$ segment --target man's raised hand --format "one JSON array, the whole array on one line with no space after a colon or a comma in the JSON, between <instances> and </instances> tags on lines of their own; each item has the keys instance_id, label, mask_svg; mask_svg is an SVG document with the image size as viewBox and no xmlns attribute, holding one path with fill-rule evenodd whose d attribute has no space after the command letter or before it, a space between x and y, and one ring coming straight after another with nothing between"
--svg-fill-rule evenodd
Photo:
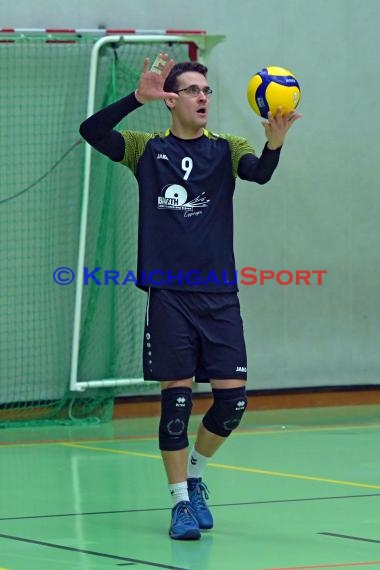
<instances>
[{"instance_id":1,"label":"man's raised hand","mask_svg":"<svg viewBox=\"0 0 380 570\"><path fill-rule=\"evenodd\" d=\"M294 110L289 113L282 114L282 108L279 108L275 116L270 111L268 114L268 119L262 122L268 142L268 148L273 150L282 146L284 142L286 134L289 129L297 119L301 118L301 115Z\"/></svg>"},{"instance_id":2,"label":"man's raised hand","mask_svg":"<svg viewBox=\"0 0 380 570\"><path fill-rule=\"evenodd\" d=\"M179 96L175 93L170 93L163 91L164 83L175 63L174 60L170 59L168 53L160 53L150 69L150 58L145 58L142 72L137 90L135 91L135 95L138 101L143 104L153 100L162 99L169 97L177 98Z\"/></svg>"}]
</instances>

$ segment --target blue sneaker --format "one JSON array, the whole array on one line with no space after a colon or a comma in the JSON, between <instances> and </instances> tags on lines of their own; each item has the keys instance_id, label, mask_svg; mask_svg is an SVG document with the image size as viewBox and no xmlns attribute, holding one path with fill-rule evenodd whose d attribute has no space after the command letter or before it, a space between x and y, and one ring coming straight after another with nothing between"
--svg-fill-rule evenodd
<instances>
[{"instance_id":1,"label":"blue sneaker","mask_svg":"<svg viewBox=\"0 0 380 570\"><path fill-rule=\"evenodd\" d=\"M187 480L190 503L192 510L199 524L200 529L211 529L213 526L213 517L205 500L209 498L207 486L203 483L201 478L190 478Z\"/></svg>"},{"instance_id":2,"label":"blue sneaker","mask_svg":"<svg viewBox=\"0 0 380 570\"><path fill-rule=\"evenodd\" d=\"M195 540L200 539L201 535L199 525L188 501L182 501L177 503L172 510L171 526L169 530L169 534L172 539L183 540Z\"/></svg>"}]
</instances>

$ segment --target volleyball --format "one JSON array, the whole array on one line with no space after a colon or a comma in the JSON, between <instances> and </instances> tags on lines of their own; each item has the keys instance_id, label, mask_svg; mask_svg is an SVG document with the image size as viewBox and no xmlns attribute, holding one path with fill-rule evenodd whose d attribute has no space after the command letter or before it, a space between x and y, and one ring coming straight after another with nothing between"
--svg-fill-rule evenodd
<instances>
[{"instance_id":1,"label":"volleyball","mask_svg":"<svg viewBox=\"0 0 380 570\"><path fill-rule=\"evenodd\" d=\"M249 104L255 113L262 117L267 118L269 110L274 116L280 106L283 113L288 113L294 110L297 106L300 100L300 87L298 82L293 73L284 68L275 66L270 66L263 69L251 77L248 83L247 90L247 96Z\"/></svg>"}]
</instances>

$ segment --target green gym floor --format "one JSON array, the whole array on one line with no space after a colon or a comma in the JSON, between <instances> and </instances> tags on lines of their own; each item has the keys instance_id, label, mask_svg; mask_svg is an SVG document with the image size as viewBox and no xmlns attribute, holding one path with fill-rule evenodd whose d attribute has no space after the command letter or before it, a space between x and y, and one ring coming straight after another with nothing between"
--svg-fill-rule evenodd
<instances>
[{"instance_id":1,"label":"green gym floor","mask_svg":"<svg viewBox=\"0 0 380 570\"><path fill-rule=\"evenodd\" d=\"M66 427L10 428L0 430L0 570L109 570L128 566L137 570L161 569L192 570L290 570L333 568L380 567L380 406L345 407L247 413L241 426L218 452L209 465L205 479L210 491L210 502L215 520L214 530L203 533L200 541L182 542L169 539L168 532L171 503L156 442L156 418L118 420L108 424ZM191 423L192 441L196 427L197 416Z\"/></svg>"}]
</instances>

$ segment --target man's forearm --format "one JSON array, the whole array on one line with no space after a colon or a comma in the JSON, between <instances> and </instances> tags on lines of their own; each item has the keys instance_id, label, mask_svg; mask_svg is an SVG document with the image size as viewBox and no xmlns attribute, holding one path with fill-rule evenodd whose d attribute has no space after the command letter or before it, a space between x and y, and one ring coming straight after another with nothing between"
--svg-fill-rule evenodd
<instances>
[{"instance_id":1,"label":"man's forearm","mask_svg":"<svg viewBox=\"0 0 380 570\"><path fill-rule=\"evenodd\" d=\"M260 157L259 158L254 155L250 154L245 155L240 159L238 169L238 175L241 179L255 182L259 184L264 184L269 181L278 164L280 155L281 147L275 150L270 150L266 144Z\"/></svg>"}]
</instances>

